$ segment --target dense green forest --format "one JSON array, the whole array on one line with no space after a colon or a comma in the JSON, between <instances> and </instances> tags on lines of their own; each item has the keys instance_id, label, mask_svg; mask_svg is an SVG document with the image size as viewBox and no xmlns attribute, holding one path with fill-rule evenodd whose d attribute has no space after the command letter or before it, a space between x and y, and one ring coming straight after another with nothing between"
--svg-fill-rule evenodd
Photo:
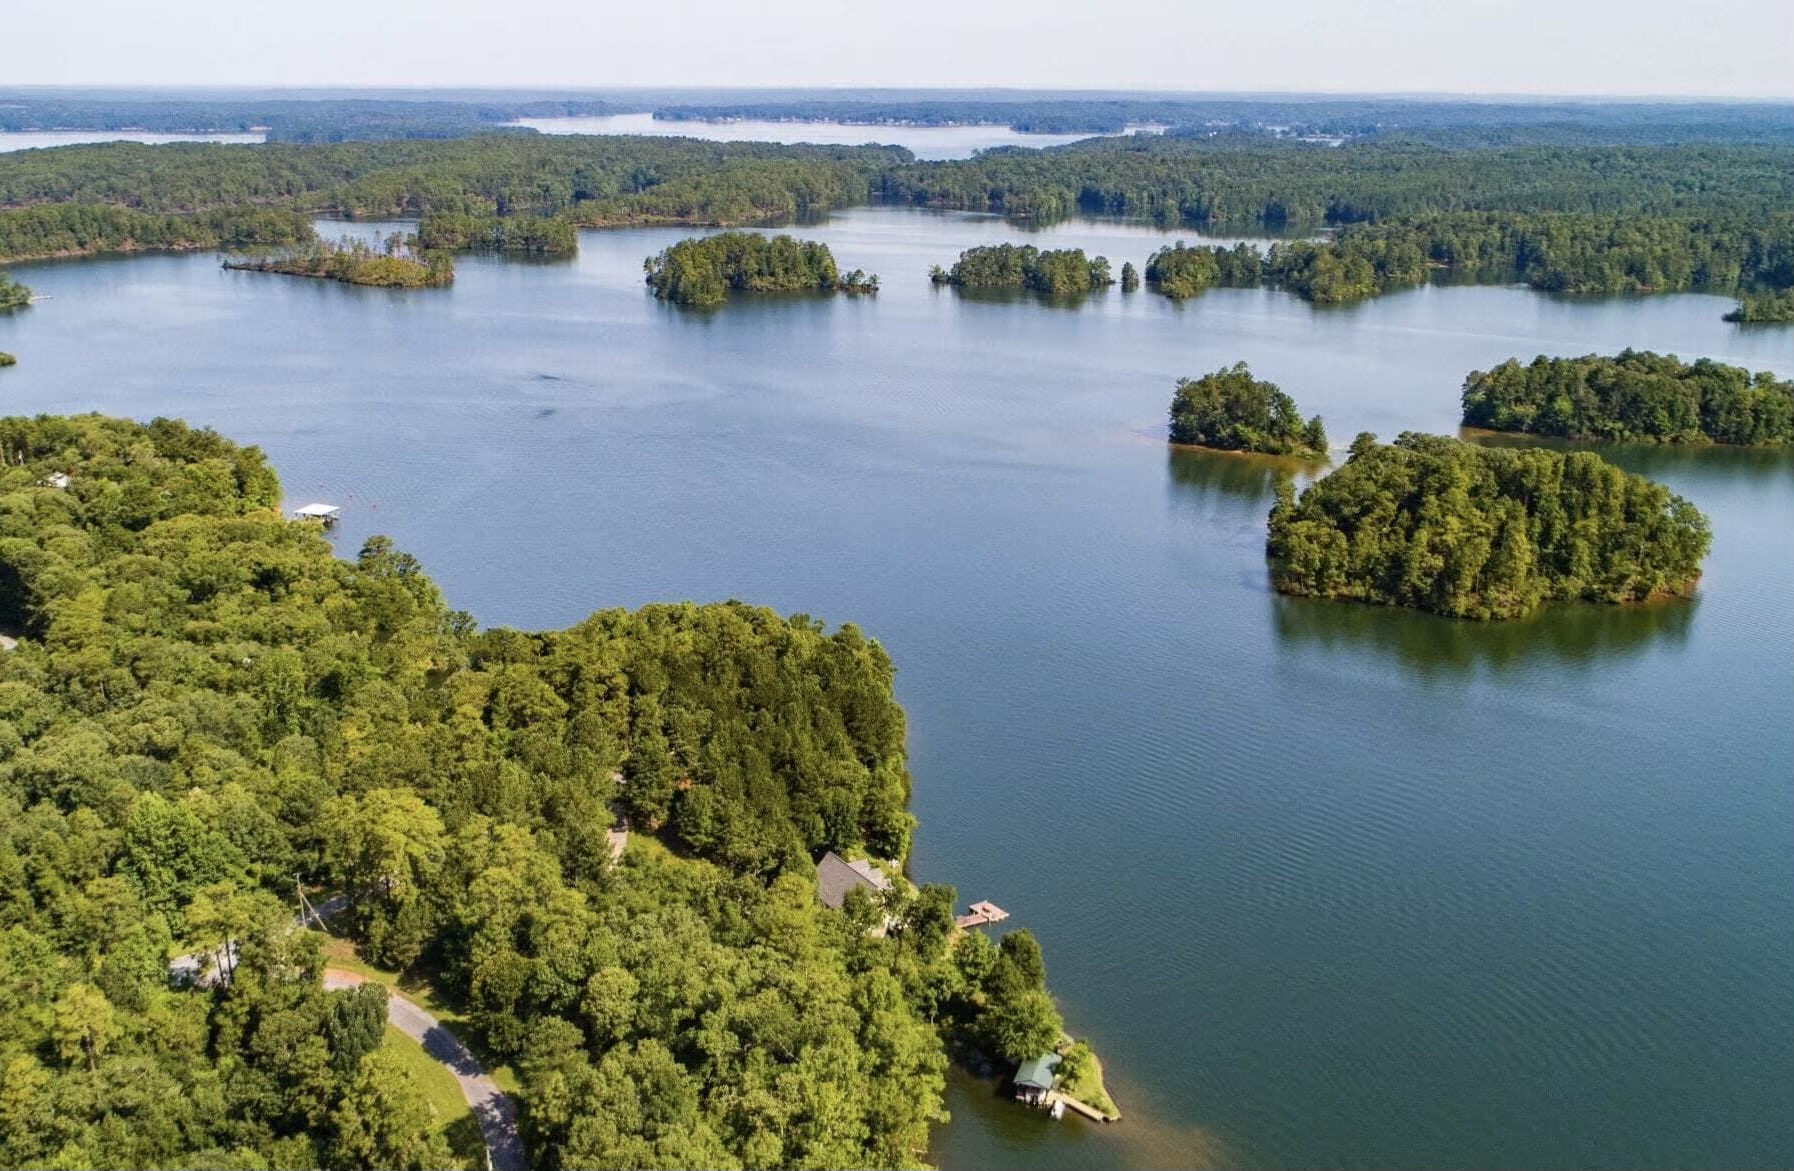
<instances>
[{"instance_id":1,"label":"dense green forest","mask_svg":"<svg viewBox=\"0 0 1794 1171\"><path fill-rule=\"evenodd\" d=\"M1782 214L1749 226L1743 222L1555 214L1451 213L1343 226L1328 240L1277 242L1266 252L1244 243L1233 246L1176 244L1153 255L1146 279L1168 297L1189 297L1211 286L1248 286L1264 281L1320 304L1352 302L1436 278L1479 283L1524 282L1539 290L1575 294L1734 290L1794 281L1794 215Z\"/></svg>"},{"instance_id":2,"label":"dense green forest","mask_svg":"<svg viewBox=\"0 0 1794 1171\"><path fill-rule=\"evenodd\" d=\"M1794 443L1794 382L1701 358L1691 364L1669 355L1627 350L1614 357L1538 358L1525 365L1511 359L1489 371L1469 374L1462 391L1463 421L1466 426L1587 440L1758 445Z\"/></svg>"},{"instance_id":3,"label":"dense green forest","mask_svg":"<svg viewBox=\"0 0 1794 1171\"><path fill-rule=\"evenodd\" d=\"M1254 378L1245 362L1193 379L1178 379L1170 408L1169 441L1223 450L1282 455L1325 456L1328 440L1319 415L1303 421L1292 398L1273 383Z\"/></svg>"},{"instance_id":4,"label":"dense green forest","mask_svg":"<svg viewBox=\"0 0 1794 1171\"><path fill-rule=\"evenodd\" d=\"M915 163L885 171L879 195L890 202L990 212L1047 223L1079 214L1114 215L1219 231L1310 231L1329 225L1459 211L1550 212L1594 215L1748 217L1786 211L1794 201L1794 148L1782 146L1543 147L1447 150L1400 142L1365 141L1338 148L1258 139L1178 139L1145 137L1091 140L1046 150L1003 148L958 161Z\"/></svg>"},{"instance_id":5,"label":"dense green forest","mask_svg":"<svg viewBox=\"0 0 1794 1171\"><path fill-rule=\"evenodd\" d=\"M1087 258L1081 249L1042 251L1031 245L1018 246L1004 243L965 250L949 270L936 266L930 271L933 283L972 288L995 288L1028 289L1053 295L1072 295L1104 288L1113 283L1108 260L1101 256Z\"/></svg>"},{"instance_id":6,"label":"dense green forest","mask_svg":"<svg viewBox=\"0 0 1794 1171\"><path fill-rule=\"evenodd\" d=\"M495 216L477 216L464 213L439 212L427 214L420 220L416 234L421 247L430 250L493 252L547 256L571 256L578 252L577 231L568 220L529 215Z\"/></svg>"},{"instance_id":7,"label":"dense green forest","mask_svg":"<svg viewBox=\"0 0 1794 1171\"><path fill-rule=\"evenodd\" d=\"M30 303L31 295L29 288L21 282L13 280L7 272L0 270L0 311L8 311L22 307Z\"/></svg>"},{"instance_id":8,"label":"dense green forest","mask_svg":"<svg viewBox=\"0 0 1794 1171\"><path fill-rule=\"evenodd\" d=\"M1690 503L1660 485L1617 468L1593 453L1481 447L1438 436L1405 433L1392 445L1379 445L1369 433L1355 439L1347 464L1309 486L1298 498L1285 480L1270 516L1267 549L1272 585L1284 593L1414 607L1454 617L1483 619L1517 617L1550 600L1632 602L1687 591L1697 578L1711 539L1708 521Z\"/></svg>"},{"instance_id":9,"label":"dense green forest","mask_svg":"<svg viewBox=\"0 0 1794 1171\"><path fill-rule=\"evenodd\" d=\"M770 221L865 202L873 178L881 168L910 161L902 149L793 146L654 138L505 135L440 141L359 142L323 145L108 144L0 154L0 208L45 203L114 203L159 212L187 212L257 205L377 219L447 210L480 215L570 215L580 223L677 222L729 224Z\"/></svg>"},{"instance_id":10,"label":"dense green forest","mask_svg":"<svg viewBox=\"0 0 1794 1171\"><path fill-rule=\"evenodd\" d=\"M129 248L290 243L299 226L295 211L378 218L455 215L453 237L492 243L521 228L529 250L559 246L569 229L508 222L519 215L589 226L640 224L742 225L780 222L874 200L993 211L1043 222L1079 213L1124 215L1206 228L1280 232L1337 227L1331 240L1281 242L1258 260L1260 277L1320 303L1353 301L1430 279L1523 283L1567 294L1699 290L1747 294L1752 319L1776 316L1794 280L1794 146L1537 147L1454 150L1377 139L1338 148L1250 139L1106 139L1046 151L1002 150L951 163L918 163L904 150L708 143L674 139L510 136L306 146L108 145L0 154L0 259ZM1159 257L1160 291L1184 297L1210 285L1247 282L1252 250L1195 248Z\"/></svg>"},{"instance_id":11,"label":"dense green forest","mask_svg":"<svg viewBox=\"0 0 1794 1171\"><path fill-rule=\"evenodd\" d=\"M314 239L310 217L295 212L261 208L219 209L188 215L154 213L110 204L59 204L0 210L0 262L102 253L165 250L229 249L288 246Z\"/></svg>"},{"instance_id":12,"label":"dense green forest","mask_svg":"<svg viewBox=\"0 0 1794 1171\"><path fill-rule=\"evenodd\" d=\"M5 1165L371 1167L441 1166L413 1091L374 1050L384 1012L375 992L321 992L318 936L292 927L294 879L343 890L354 902L338 920L374 963L427 974L470 1020L477 1042L519 1071L524 1132L537 1167L916 1166L940 1117L948 1045L1017 1061L1061 1039L1038 945L1025 933L956 935L951 887L899 888L880 906L856 894L841 914L820 906L812 860L822 850L903 860L914 828L891 659L860 631L734 603L601 612L565 632L482 631L446 604L414 559L377 537L344 562L314 527L280 519L278 481L259 453L178 423L85 418L0 419L0 626L21 640L0 658L0 1155ZM204 949L224 958L220 981L203 988L170 987L169 956ZM613 865L604 841L619 804L633 818L635 845Z\"/></svg>"},{"instance_id":13,"label":"dense green forest","mask_svg":"<svg viewBox=\"0 0 1794 1171\"><path fill-rule=\"evenodd\" d=\"M356 285L395 288L443 287L453 282L453 262L447 252L420 250L416 237L394 232L379 247L350 238L337 242L322 241L268 255L235 258L224 263L226 269L275 273L325 279Z\"/></svg>"},{"instance_id":14,"label":"dense green forest","mask_svg":"<svg viewBox=\"0 0 1794 1171\"><path fill-rule=\"evenodd\" d=\"M709 306L724 304L730 292L791 292L810 291L876 293L879 278L858 270L842 275L828 246L814 241L800 241L788 235L769 236L745 232L725 232L681 241L644 261L647 282L657 297L682 305Z\"/></svg>"},{"instance_id":15,"label":"dense green forest","mask_svg":"<svg viewBox=\"0 0 1794 1171\"><path fill-rule=\"evenodd\" d=\"M1794 322L1794 286L1776 291L1747 291L1741 295L1739 305L1724 316L1724 320L1740 323L1781 323Z\"/></svg>"}]
</instances>

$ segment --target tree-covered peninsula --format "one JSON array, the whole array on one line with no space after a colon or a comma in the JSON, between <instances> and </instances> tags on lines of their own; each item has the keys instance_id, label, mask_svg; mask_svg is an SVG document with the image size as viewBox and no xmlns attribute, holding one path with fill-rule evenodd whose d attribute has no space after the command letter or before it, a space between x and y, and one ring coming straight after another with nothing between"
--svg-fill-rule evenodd
<instances>
[{"instance_id":1,"label":"tree-covered peninsula","mask_svg":"<svg viewBox=\"0 0 1794 1171\"><path fill-rule=\"evenodd\" d=\"M1295 497L1291 484L1283 483L1270 516L1267 549L1272 585L1283 593L1413 607L1463 619L1515 618L1550 600L1626 603L1687 592L1698 578L1711 538L1707 520L1694 506L1661 485L1618 468L1592 453L1482 447L1439 436L1405 433L1391 445L1379 445L1369 433L1355 439L1348 462Z\"/></svg>"},{"instance_id":2,"label":"tree-covered peninsula","mask_svg":"<svg viewBox=\"0 0 1794 1171\"><path fill-rule=\"evenodd\" d=\"M644 261L646 281L657 297L682 305L712 306L724 303L731 292L763 293L813 291L857 293L877 293L878 277L858 270L842 275L828 246L815 241L800 241L788 235L769 236L748 232L726 232L681 241Z\"/></svg>"},{"instance_id":3,"label":"tree-covered peninsula","mask_svg":"<svg viewBox=\"0 0 1794 1171\"><path fill-rule=\"evenodd\" d=\"M1723 316L1725 321L1750 324L1794 322L1794 286L1777 290L1749 290L1741 294L1738 306Z\"/></svg>"},{"instance_id":4,"label":"tree-covered peninsula","mask_svg":"<svg viewBox=\"0 0 1794 1171\"><path fill-rule=\"evenodd\" d=\"M1595 441L1765 445L1794 443L1794 382L1705 359L1686 364L1673 355L1627 350L1614 357L1551 358L1542 355L1526 365L1512 359L1488 371L1469 374L1462 391L1464 426Z\"/></svg>"},{"instance_id":5,"label":"tree-covered peninsula","mask_svg":"<svg viewBox=\"0 0 1794 1171\"><path fill-rule=\"evenodd\" d=\"M1170 442L1223 450L1279 455L1326 456L1327 439L1320 415L1303 421L1292 398L1273 383L1253 377L1247 365L1242 362L1195 379L1178 379L1170 408Z\"/></svg>"},{"instance_id":6,"label":"tree-covered peninsula","mask_svg":"<svg viewBox=\"0 0 1794 1171\"><path fill-rule=\"evenodd\" d=\"M453 282L453 264L447 252L421 250L415 237L394 233L377 246L349 238L337 243L322 241L270 255L237 258L225 262L226 269L276 273L324 279L364 286L395 288L429 288L445 286Z\"/></svg>"},{"instance_id":7,"label":"tree-covered peninsula","mask_svg":"<svg viewBox=\"0 0 1794 1171\"><path fill-rule=\"evenodd\" d=\"M972 248L962 252L950 270L935 266L929 275L934 283L969 288L1006 289L1027 289L1051 295L1069 296L1105 288L1113 283L1108 260L1101 256L1090 258L1080 249L1043 251L1031 245L1017 246L1006 243Z\"/></svg>"},{"instance_id":8,"label":"tree-covered peninsula","mask_svg":"<svg viewBox=\"0 0 1794 1171\"><path fill-rule=\"evenodd\" d=\"M814 860L824 851L903 862L915 828L891 659L859 630L735 603L603 611L564 631L485 630L449 606L416 561L379 537L343 561L315 527L281 518L279 482L259 452L165 419L145 424L93 417L0 420L0 626L19 643L0 655L0 1165L414 1167L440 1165L428 1107L380 1043L384 1004L372 993L324 992L319 934L295 929L294 881L344 892L349 905L332 920L368 961L426 983L491 1062L512 1066L531 1165L547 1168L918 1166L942 1107L949 1046L1015 1061L1045 1052L1063 1032L1034 940L955 931L951 887L905 885L833 912L820 904ZM205 951L218 979L184 989L170 984L170 957ZM613 863L606 834L628 815L630 846Z\"/></svg>"},{"instance_id":9,"label":"tree-covered peninsula","mask_svg":"<svg viewBox=\"0 0 1794 1171\"><path fill-rule=\"evenodd\" d=\"M31 299L30 289L23 283L13 280L7 272L0 270L0 311L9 311L29 304Z\"/></svg>"}]
</instances>

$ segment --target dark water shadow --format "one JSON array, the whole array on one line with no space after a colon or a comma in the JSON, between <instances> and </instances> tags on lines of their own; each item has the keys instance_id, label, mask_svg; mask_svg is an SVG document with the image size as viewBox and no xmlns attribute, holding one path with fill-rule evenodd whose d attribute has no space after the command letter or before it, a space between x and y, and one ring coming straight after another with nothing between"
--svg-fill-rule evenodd
<instances>
[{"instance_id":1,"label":"dark water shadow","mask_svg":"<svg viewBox=\"0 0 1794 1171\"><path fill-rule=\"evenodd\" d=\"M1108 289L1095 289L1069 294L1055 294L1026 289L975 287L936 285L942 289L950 289L953 295L967 303L999 305L1024 304L1063 310L1077 310L1103 295Z\"/></svg>"},{"instance_id":2,"label":"dark water shadow","mask_svg":"<svg viewBox=\"0 0 1794 1171\"><path fill-rule=\"evenodd\" d=\"M1458 434L1464 441L1491 447L1518 448L1536 447L1559 451L1591 451L1628 471L1655 479L1674 479L1682 483L1714 482L1734 484L1741 480L1794 480L1794 447L1749 447L1717 444L1701 445L1589 442L1546 436L1497 432L1462 426Z\"/></svg>"},{"instance_id":3,"label":"dark water shadow","mask_svg":"<svg viewBox=\"0 0 1794 1171\"><path fill-rule=\"evenodd\" d=\"M1167 470L1174 495L1191 493L1206 494L1216 493L1261 503L1268 509L1275 495L1276 484L1281 480L1288 479L1299 485L1317 477L1328 467L1328 460L1218 451L1198 447L1167 444Z\"/></svg>"},{"instance_id":4,"label":"dark water shadow","mask_svg":"<svg viewBox=\"0 0 1794 1171\"><path fill-rule=\"evenodd\" d=\"M1563 603L1548 605L1524 618L1484 622L1452 619L1419 611L1340 600L1289 597L1272 594L1273 625L1279 639L1288 645L1354 653L1372 651L1422 674L1462 675L1486 670L1499 674L1523 671L1537 665L1594 667L1615 659L1688 642L1699 598L1665 600L1640 604Z\"/></svg>"}]
</instances>

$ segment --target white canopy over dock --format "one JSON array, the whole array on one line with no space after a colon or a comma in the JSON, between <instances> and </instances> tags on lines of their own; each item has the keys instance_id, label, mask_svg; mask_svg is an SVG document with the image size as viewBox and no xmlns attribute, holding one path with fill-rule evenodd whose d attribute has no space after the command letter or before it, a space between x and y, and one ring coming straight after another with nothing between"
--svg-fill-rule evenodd
<instances>
[{"instance_id":1,"label":"white canopy over dock","mask_svg":"<svg viewBox=\"0 0 1794 1171\"><path fill-rule=\"evenodd\" d=\"M340 508L334 505L318 502L314 502L295 509L293 514L296 519L320 521L327 526L336 523L340 518Z\"/></svg>"}]
</instances>

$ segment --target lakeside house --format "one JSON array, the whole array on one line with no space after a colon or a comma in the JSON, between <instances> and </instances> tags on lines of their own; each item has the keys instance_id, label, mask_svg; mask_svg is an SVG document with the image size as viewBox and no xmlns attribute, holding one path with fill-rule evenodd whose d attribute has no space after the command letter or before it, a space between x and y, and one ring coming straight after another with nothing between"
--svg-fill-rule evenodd
<instances>
[{"instance_id":1,"label":"lakeside house","mask_svg":"<svg viewBox=\"0 0 1794 1171\"><path fill-rule=\"evenodd\" d=\"M1041 1106L1054 1088L1057 1081L1056 1071L1063 1059L1056 1053L1047 1053L1020 1065L1014 1078L1014 1098L1031 1106Z\"/></svg>"},{"instance_id":2,"label":"lakeside house","mask_svg":"<svg viewBox=\"0 0 1794 1171\"><path fill-rule=\"evenodd\" d=\"M843 908L848 893L855 888L862 888L875 896L892 888L892 880L869 861L862 860L847 862L831 851L826 853L817 866L819 896L824 905L837 911Z\"/></svg>"}]
</instances>

